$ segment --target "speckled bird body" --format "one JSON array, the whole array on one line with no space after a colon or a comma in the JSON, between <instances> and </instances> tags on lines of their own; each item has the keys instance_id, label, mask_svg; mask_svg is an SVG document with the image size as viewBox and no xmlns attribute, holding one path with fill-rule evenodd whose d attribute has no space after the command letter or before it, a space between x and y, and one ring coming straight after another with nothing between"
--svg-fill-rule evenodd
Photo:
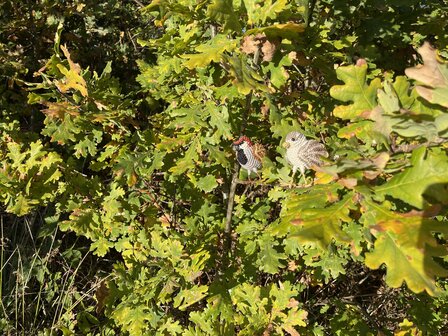
<instances>
[{"instance_id":1,"label":"speckled bird body","mask_svg":"<svg viewBox=\"0 0 448 336\"><path fill-rule=\"evenodd\" d=\"M238 162L243 169L247 170L249 175L252 172L257 173L258 169L262 166L260 161L256 157L254 152L254 148L252 143L247 137L243 136L233 143L233 147L236 153L236 157Z\"/></svg>"},{"instance_id":2,"label":"speckled bird body","mask_svg":"<svg viewBox=\"0 0 448 336\"><path fill-rule=\"evenodd\" d=\"M325 148L324 145L315 140L309 140L301 133L295 131L288 133L285 139L284 146L287 148L286 153L286 158L293 168L293 173L294 175L298 169L303 176L306 170L313 166L319 166L322 164L321 157L328 157L328 153Z\"/></svg>"}]
</instances>

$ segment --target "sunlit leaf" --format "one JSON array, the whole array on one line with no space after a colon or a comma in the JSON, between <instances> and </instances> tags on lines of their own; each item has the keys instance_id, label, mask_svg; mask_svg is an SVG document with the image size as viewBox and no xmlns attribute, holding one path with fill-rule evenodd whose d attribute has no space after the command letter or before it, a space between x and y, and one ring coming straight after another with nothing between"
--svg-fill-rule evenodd
<instances>
[{"instance_id":1,"label":"sunlit leaf","mask_svg":"<svg viewBox=\"0 0 448 336\"><path fill-rule=\"evenodd\" d=\"M416 90L423 98L432 103L441 105L448 108L448 65L437 60L437 55L435 51L427 41L418 50L418 52L422 57L424 64L411 68L406 69L405 74L425 86L417 86Z\"/></svg>"},{"instance_id":2,"label":"sunlit leaf","mask_svg":"<svg viewBox=\"0 0 448 336\"><path fill-rule=\"evenodd\" d=\"M184 289L180 291L178 295L174 298L174 306L180 310L184 310L188 307L202 299L206 296L208 290L208 286L202 286L204 285L200 286L193 286L192 288L188 289Z\"/></svg>"},{"instance_id":3,"label":"sunlit leaf","mask_svg":"<svg viewBox=\"0 0 448 336\"><path fill-rule=\"evenodd\" d=\"M65 46L61 46L61 50L62 50L69 63L70 70L61 64L57 65L61 73L66 77L62 80L54 82L59 89L59 90L64 93L71 89L78 90L84 97L88 97L87 85L84 79L80 74L81 68L78 64L73 62L67 48Z\"/></svg>"},{"instance_id":4,"label":"sunlit leaf","mask_svg":"<svg viewBox=\"0 0 448 336\"><path fill-rule=\"evenodd\" d=\"M414 211L407 213L399 213L390 211L389 206L379 205L367 199L364 203L364 219L375 237L374 250L366 255L366 265L371 268L377 269L384 263L387 267L386 281L390 287L400 287L404 281L413 292L420 292L425 290L433 296L437 290L435 282L435 276L447 276L448 272L432 258L447 255L446 249L438 244L432 232L442 232L448 235L448 228L442 223L426 218L424 213Z\"/></svg>"},{"instance_id":5,"label":"sunlit leaf","mask_svg":"<svg viewBox=\"0 0 448 336\"><path fill-rule=\"evenodd\" d=\"M229 52L236 48L236 41L228 38L224 35L219 34L211 40L209 43L201 45L196 48L197 54L189 54L181 55L182 58L187 59L184 63L186 67L190 69L194 69L198 67L202 67L206 66L212 62L219 62L224 52Z\"/></svg>"},{"instance_id":6,"label":"sunlit leaf","mask_svg":"<svg viewBox=\"0 0 448 336\"><path fill-rule=\"evenodd\" d=\"M377 90L382 86L379 78L373 79L369 85L366 81L367 69L367 65L363 65L359 66L355 65L351 65L352 66L339 67L336 71L338 79L342 80L346 84L342 85L335 85L330 90L330 95L336 99L345 102L353 102L349 105L339 105L333 110L334 116L344 119L353 119L360 116L364 112L372 110L376 107L376 100Z\"/></svg>"},{"instance_id":7,"label":"sunlit leaf","mask_svg":"<svg viewBox=\"0 0 448 336\"><path fill-rule=\"evenodd\" d=\"M301 33L305 31L306 26L301 23L288 22L283 24L273 24L273 25L256 28L251 29L246 32L245 35L249 35L254 34L263 33L271 38L280 37L287 38L293 40L299 38Z\"/></svg>"},{"instance_id":8,"label":"sunlit leaf","mask_svg":"<svg viewBox=\"0 0 448 336\"><path fill-rule=\"evenodd\" d=\"M197 187L205 192L210 192L218 186L218 184L215 177L213 175L209 175L207 176L202 178L198 180Z\"/></svg>"},{"instance_id":9,"label":"sunlit leaf","mask_svg":"<svg viewBox=\"0 0 448 336\"><path fill-rule=\"evenodd\" d=\"M354 203L353 196L349 194L339 201L336 191L340 187L332 185L322 185L320 189L308 194L303 195L290 193L284 205L283 216L283 222L289 222L292 226L290 235L302 243L316 244L325 248L334 240L344 243L348 243L348 236L342 231L342 224L351 222L352 220L349 215L350 209L354 209Z\"/></svg>"},{"instance_id":10,"label":"sunlit leaf","mask_svg":"<svg viewBox=\"0 0 448 336\"><path fill-rule=\"evenodd\" d=\"M261 3L255 0L243 0L245 7L247 11L249 25L256 25L260 23L264 24L268 18L275 19L277 15L287 8L288 4L286 0L271 0L265 1Z\"/></svg>"},{"instance_id":11,"label":"sunlit leaf","mask_svg":"<svg viewBox=\"0 0 448 336\"><path fill-rule=\"evenodd\" d=\"M397 174L384 184L376 187L376 193L380 195L388 195L401 200L417 208L422 209L424 205L424 194L430 195L434 198L442 201L446 199L443 193L439 195L431 189L440 184L448 183L448 157L444 152L435 150L426 150L423 146L413 151L411 162L412 166Z\"/></svg>"}]
</instances>

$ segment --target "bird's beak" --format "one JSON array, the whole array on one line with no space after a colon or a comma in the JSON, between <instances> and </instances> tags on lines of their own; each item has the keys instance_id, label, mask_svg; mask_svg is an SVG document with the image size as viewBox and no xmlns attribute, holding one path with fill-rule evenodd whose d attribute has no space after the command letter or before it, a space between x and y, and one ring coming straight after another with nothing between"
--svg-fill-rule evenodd
<instances>
[{"instance_id":1,"label":"bird's beak","mask_svg":"<svg viewBox=\"0 0 448 336\"><path fill-rule=\"evenodd\" d=\"M288 142L284 142L282 145L282 147L286 148L286 149L290 147L290 143Z\"/></svg>"}]
</instances>

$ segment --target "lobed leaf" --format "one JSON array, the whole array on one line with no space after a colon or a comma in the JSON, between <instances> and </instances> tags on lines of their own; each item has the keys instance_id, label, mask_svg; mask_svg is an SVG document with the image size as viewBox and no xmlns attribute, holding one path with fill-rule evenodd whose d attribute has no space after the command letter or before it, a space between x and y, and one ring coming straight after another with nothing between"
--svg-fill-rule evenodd
<instances>
[{"instance_id":1,"label":"lobed leaf","mask_svg":"<svg viewBox=\"0 0 448 336\"><path fill-rule=\"evenodd\" d=\"M417 50L421 56L424 63L415 67L406 69L405 72L407 76L423 84L425 86L417 86L416 89L419 95L431 103L440 105L448 108L448 64L439 62L437 59L436 49L435 51L427 41Z\"/></svg>"},{"instance_id":2,"label":"lobed leaf","mask_svg":"<svg viewBox=\"0 0 448 336\"><path fill-rule=\"evenodd\" d=\"M432 258L447 255L446 249L438 244L432 232L441 232L448 235L448 227L442 223L426 218L423 212L412 211L407 213L400 213L391 211L389 202L379 205L367 199L363 201L363 221L369 226L372 233L376 238L373 251L366 254L365 264L372 269L377 269L384 263L387 268L386 281L390 287L398 288L405 281L411 290L417 293L426 290L430 295L434 295L438 292L435 281L437 276L448 276L448 271Z\"/></svg>"},{"instance_id":3,"label":"lobed leaf","mask_svg":"<svg viewBox=\"0 0 448 336\"><path fill-rule=\"evenodd\" d=\"M84 79L80 74L81 68L78 64L73 62L66 46L61 46L61 50L62 50L69 63L70 70L61 64L57 64L58 68L65 77L63 80L56 81L55 83L59 90L64 93L71 89L74 89L80 92L82 96L86 97L88 96L87 85Z\"/></svg>"},{"instance_id":4,"label":"lobed leaf","mask_svg":"<svg viewBox=\"0 0 448 336\"><path fill-rule=\"evenodd\" d=\"M218 34L206 44L200 45L195 49L200 53L196 54L189 54L181 55L181 58L187 59L184 63L185 66L190 69L194 69L198 67L204 67L208 65L212 62L217 62L221 61L222 55L225 51L230 52L236 48L236 40L229 39L224 35Z\"/></svg>"},{"instance_id":5,"label":"lobed leaf","mask_svg":"<svg viewBox=\"0 0 448 336\"><path fill-rule=\"evenodd\" d=\"M248 19L247 23L250 25L264 24L268 18L275 19L277 15L289 7L287 0L279 0L275 1L271 0L260 2L256 0L243 0L247 13Z\"/></svg>"},{"instance_id":6,"label":"lobed leaf","mask_svg":"<svg viewBox=\"0 0 448 336\"><path fill-rule=\"evenodd\" d=\"M421 210L424 206L424 194L428 194L440 202L446 202L446 196L431 189L436 185L448 183L448 156L443 151L430 149L428 151L425 147L421 147L414 150L410 161L412 166L397 174L384 184L375 188L375 192L379 195L388 195L401 200Z\"/></svg>"},{"instance_id":7,"label":"lobed leaf","mask_svg":"<svg viewBox=\"0 0 448 336\"><path fill-rule=\"evenodd\" d=\"M204 298L207 294L208 290L208 286L201 285L201 286L196 285L189 289L182 289L179 293L174 299L174 307L180 310L184 310L188 307Z\"/></svg>"},{"instance_id":8,"label":"lobed leaf","mask_svg":"<svg viewBox=\"0 0 448 336\"><path fill-rule=\"evenodd\" d=\"M214 0L207 6L207 16L223 25L223 31L240 31L241 27L238 16L236 15L232 0Z\"/></svg>"},{"instance_id":9,"label":"lobed leaf","mask_svg":"<svg viewBox=\"0 0 448 336\"><path fill-rule=\"evenodd\" d=\"M270 38L280 37L292 40L299 38L300 34L304 32L306 27L304 24L292 22L280 24L274 24L269 26L259 27L248 30L245 34L246 36L254 34L263 33Z\"/></svg>"},{"instance_id":10,"label":"lobed leaf","mask_svg":"<svg viewBox=\"0 0 448 336\"><path fill-rule=\"evenodd\" d=\"M290 237L293 237L303 244L316 244L325 249L334 240L338 242L345 243L349 243L349 238L346 233L342 230L342 224L351 222L352 220L349 215L350 209L354 209L355 205L352 194L348 194L339 201L336 191L341 186L333 185L323 186L311 193L302 195L290 193L284 204L283 215L283 222L288 222L296 226L291 229Z\"/></svg>"},{"instance_id":11,"label":"lobed leaf","mask_svg":"<svg viewBox=\"0 0 448 336\"><path fill-rule=\"evenodd\" d=\"M377 90L381 87L381 82L379 78L372 80L370 84L366 84L367 69L367 65L350 65L352 66L339 67L336 71L337 77L345 83L344 85L336 85L330 88L330 94L333 98L345 102L354 102L349 105L339 105L333 110L333 114L337 117L344 119L354 119L358 117L363 113L371 110L376 107Z\"/></svg>"}]
</instances>

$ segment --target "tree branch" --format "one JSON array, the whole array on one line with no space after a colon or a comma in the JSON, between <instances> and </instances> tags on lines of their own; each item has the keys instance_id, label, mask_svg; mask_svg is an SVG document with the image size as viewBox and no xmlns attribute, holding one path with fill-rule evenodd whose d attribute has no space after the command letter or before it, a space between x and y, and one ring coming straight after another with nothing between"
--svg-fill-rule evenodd
<instances>
[{"instance_id":1,"label":"tree branch","mask_svg":"<svg viewBox=\"0 0 448 336\"><path fill-rule=\"evenodd\" d=\"M412 144L404 144L397 146L393 141L391 145L391 150L393 154L400 153L408 153L413 151L413 150L424 146L425 147L439 146L441 144L448 142L446 139L440 138L438 138L432 141L428 141L424 143Z\"/></svg>"},{"instance_id":2,"label":"tree branch","mask_svg":"<svg viewBox=\"0 0 448 336\"><path fill-rule=\"evenodd\" d=\"M240 167L239 163L235 160L234 166L234 170L229 191L227 209L226 215L225 232L225 248L228 252L231 246L231 242L232 218L236 188L239 182L239 175ZM250 112L252 93L249 93L246 97L246 102L241 124L240 131L240 137L244 133L246 126L248 117Z\"/></svg>"},{"instance_id":3,"label":"tree branch","mask_svg":"<svg viewBox=\"0 0 448 336\"><path fill-rule=\"evenodd\" d=\"M233 174L229 191L227 209L226 215L225 230L225 250L230 250L231 246L232 217L234 204L234 199L237 185L239 184L240 180L238 179L239 175L240 167L239 162L235 161ZM242 120L240 128L240 136L244 134L246 127L248 118L250 114L252 97L252 92L246 95L245 107L243 113ZM254 59L253 60L254 64L258 64L260 53L260 48L258 48L254 55Z\"/></svg>"}]
</instances>

